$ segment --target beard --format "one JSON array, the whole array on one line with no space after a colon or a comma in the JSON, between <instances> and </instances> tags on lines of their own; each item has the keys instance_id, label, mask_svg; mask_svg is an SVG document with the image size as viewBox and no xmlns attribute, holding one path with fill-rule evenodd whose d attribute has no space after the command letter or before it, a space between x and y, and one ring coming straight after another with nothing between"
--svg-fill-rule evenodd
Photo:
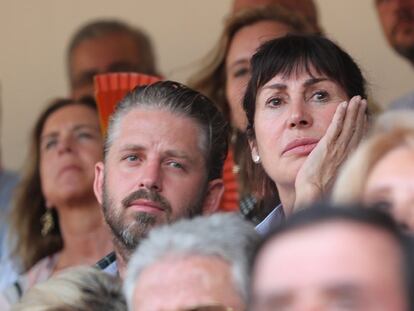
<instances>
[{"instance_id":1,"label":"beard","mask_svg":"<svg viewBox=\"0 0 414 311\"><path fill-rule=\"evenodd\" d=\"M402 57L406 58L414 67L414 44L411 46L406 46L398 45L394 45L395 49L399 55L400 54Z\"/></svg>"},{"instance_id":2,"label":"beard","mask_svg":"<svg viewBox=\"0 0 414 311\"><path fill-rule=\"evenodd\" d=\"M399 17L400 18L392 28L391 31L391 41L392 45L397 53L403 57L407 59L414 65L414 17L412 13L408 11L404 11L404 15L402 12ZM405 24L409 24L410 26L404 25Z\"/></svg>"},{"instance_id":3,"label":"beard","mask_svg":"<svg viewBox=\"0 0 414 311\"><path fill-rule=\"evenodd\" d=\"M138 245L141 240L146 237L151 229L156 226L172 222L178 219L185 218L190 218L202 214L203 208L203 203L207 187L205 185L196 198L195 202L189 206L183 207L177 209L180 213L174 216L171 205L168 200L157 192L146 188L140 189L131 193L122 200L120 206L116 205L109 192L105 182L104 181L103 200L102 204L104 217L114 235L116 244L120 245L127 254L131 254ZM153 202L157 204L165 215L165 220L154 214L145 212L135 212L129 220L127 219L126 210L133 202L140 199L145 199Z\"/></svg>"}]
</instances>

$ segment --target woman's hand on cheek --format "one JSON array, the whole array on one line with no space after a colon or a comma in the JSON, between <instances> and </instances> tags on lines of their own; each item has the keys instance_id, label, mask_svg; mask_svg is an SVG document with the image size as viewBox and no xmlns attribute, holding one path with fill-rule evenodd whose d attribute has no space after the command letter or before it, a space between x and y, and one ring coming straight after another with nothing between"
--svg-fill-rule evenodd
<instances>
[{"instance_id":1,"label":"woman's hand on cheek","mask_svg":"<svg viewBox=\"0 0 414 311\"><path fill-rule=\"evenodd\" d=\"M355 96L350 101L339 104L331 122L325 134L314 149L309 155L296 176L295 185L295 201L291 211L294 211L308 204L316 201L324 195L330 192L337 175L340 167L347 157L357 146L363 137L365 132L367 120L366 112L367 102L359 96Z\"/></svg>"}]
</instances>

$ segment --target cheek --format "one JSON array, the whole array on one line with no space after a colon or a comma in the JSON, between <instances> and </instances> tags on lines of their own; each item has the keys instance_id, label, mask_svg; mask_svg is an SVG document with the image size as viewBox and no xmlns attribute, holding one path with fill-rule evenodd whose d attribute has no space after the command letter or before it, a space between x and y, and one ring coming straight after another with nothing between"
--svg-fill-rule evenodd
<instances>
[{"instance_id":1,"label":"cheek","mask_svg":"<svg viewBox=\"0 0 414 311\"><path fill-rule=\"evenodd\" d=\"M42 183L43 184L47 179L48 175L50 175L50 171L53 166L52 161L51 163L52 158L49 158L44 155L41 155L39 159L39 169L40 179Z\"/></svg>"},{"instance_id":2,"label":"cheek","mask_svg":"<svg viewBox=\"0 0 414 311\"><path fill-rule=\"evenodd\" d=\"M236 101L237 103L237 98L236 93L237 95L236 88L236 84L233 80L229 79L227 80L226 89L226 98L231 109L232 110L235 103Z\"/></svg>"},{"instance_id":3,"label":"cheek","mask_svg":"<svg viewBox=\"0 0 414 311\"><path fill-rule=\"evenodd\" d=\"M54 167L52 166L50 161L46 161L48 160L44 158L40 160L39 165L40 182L43 195L48 198L52 187L53 189L53 181L51 167Z\"/></svg>"},{"instance_id":4,"label":"cheek","mask_svg":"<svg viewBox=\"0 0 414 311\"><path fill-rule=\"evenodd\" d=\"M100 161L102 161L103 157L103 149L102 145L98 144L97 145L93 145L83 149L82 156L87 163L90 163L94 168L94 164Z\"/></svg>"},{"instance_id":5,"label":"cheek","mask_svg":"<svg viewBox=\"0 0 414 311\"><path fill-rule=\"evenodd\" d=\"M282 140L283 129L281 125L282 121L281 116L275 114L269 113L264 113L256 112L254 120L255 125L254 126L257 145L261 156L262 156L262 153L266 153L267 150L275 156L274 151L269 150L275 148L280 149L281 140Z\"/></svg>"},{"instance_id":6,"label":"cheek","mask_svg":"<svg viewBox=\"0 0 414 311\"><path fill-rule=\"evenodd\" d=\"M248 77L244 77L240 78L240 77L236 79L229 78L227 79L226 90L226 97L229 104L231 108L231 110L238 110L242 109L242 102L248 81Z\"/></svg>"},{"instance_id":7,"label":"cheek","mask_svg":"<svg viewBox=\"0 0 414 311\"><path fill-rule=\"evenodd\" d=\"M326 132L331 123L335 113L338 106L338 104L330 104L332 105L327 105L325 106L321 109L316 110L314 113L314 126L321 131L321 135L323 136Z\"/></svg>"}]
</instances>

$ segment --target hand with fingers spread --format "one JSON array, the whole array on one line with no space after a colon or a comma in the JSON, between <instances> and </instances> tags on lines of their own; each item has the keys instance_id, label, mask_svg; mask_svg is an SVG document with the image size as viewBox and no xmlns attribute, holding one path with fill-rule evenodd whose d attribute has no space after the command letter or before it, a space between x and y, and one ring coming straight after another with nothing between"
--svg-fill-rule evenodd
<instances>
[{"instance_id":1,"label":"hand with fingers spread","mask_svg":"<svg viewBox=\"0 0 414 311\"><path fill-rule=\"evenodd\" d=\"M367 117L366 113L367 101L359 96L355 96L348 102L344 102L338 105L332 121L325 134L307 158L303 164L297 175L295 183L295 200L293 210L299 209L308 203L312 202L319 199L324 195L329 193L332 187L340 167L347 157L357 146L363 137L366 129Z\"/></svg>"}]
</instances>

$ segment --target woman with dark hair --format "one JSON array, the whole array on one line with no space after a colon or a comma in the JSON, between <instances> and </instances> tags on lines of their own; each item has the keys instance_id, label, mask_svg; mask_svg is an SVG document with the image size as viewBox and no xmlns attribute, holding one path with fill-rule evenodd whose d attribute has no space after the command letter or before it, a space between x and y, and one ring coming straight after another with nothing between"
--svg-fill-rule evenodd
<instances>
[{"instance_id":1,"label":"woman with dark hair","mask_svg":"<svg viewBox=\"0 0 414 311\"><path fill-rule=\"evenodd\" d=\"M6 290L0 300L5 299L10 303L16 302L19 296L35 284L45 280L63 269L78 265L92 265L112 250L111 236L102 215L101 209L93 193L94 164L102 159L103 145L96 106L93 100L85 99L76 100L62 99L54 102L46 108L37 121L32 134L31 146L27 163L11 214L11 236L14 247L13 254L21 271L22 275L15 284Z\"/></svg>"},{"instance_id":2,"label":"woman with dark hair","mask_svg":"<svg viewBox=\"0 0 414 311\"><path fill-rule=\"evenodd\" d=\"M219 107L231 125L232 130L229 153L224 166L224 174L225 191L219 209L227 211L238 209L248 218L257 221L261 215L260 193L253 193L247 166L249 161L248 145L245 134L247 123L246 117L242 106L242 100L250 75L250 59L260 45L265 41L286 35L288 33L312 33L316 31L299 16L293 12L279 6L262 6L264 7L249 8L240 11L229 17L226 22L219 41L214 50L209 53L201 70L190 80L189 84L213 100Z\"/></svg>"},{"instance_id":3,"label":"woman with dark hair","mask_svg":"<svg viewBox=\"0 0 414 311\"><path fill-rule=\"evenodd\" d=\"M258 231L265 231L279 222L283 214L288 215L297 209L324 196L329 194L339 168L351 151L357 146L364 134L367 120L366 112L367 108L365 81L359 68L349 55L334 43L326 38L310 35L290 35L264 43L251 60L252 76L247 88L244 100L244 106L248 121L247 131L253 162L260 165L255 166L258 187L270 196L277 189L282 205L277 207L258 227Z\"/></svg>"}]
</instances>

